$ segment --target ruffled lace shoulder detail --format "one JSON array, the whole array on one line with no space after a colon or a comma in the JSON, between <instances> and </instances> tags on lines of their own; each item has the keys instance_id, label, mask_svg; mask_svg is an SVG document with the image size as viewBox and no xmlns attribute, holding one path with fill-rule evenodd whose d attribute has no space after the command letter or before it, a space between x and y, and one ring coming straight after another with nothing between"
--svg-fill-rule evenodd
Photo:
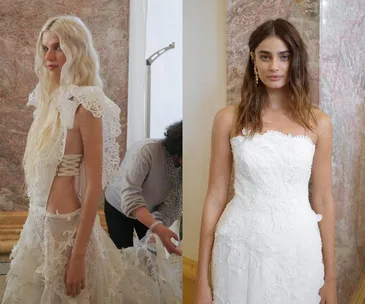
<instances>
[{"instance_id":1,"label":"ruffled lace shoulder detail","mask_svg":"<svg viewBox=\"0 0 365 304\"><path fill-rule=\"evenodd\" d=\"M31 106L35 107L35 109L33 113L33 117L35 117L38 112L38 101L40 96L39 91L39 84L37 84L37 85L33 91L29 94L28 101L26 105L27 106Z\"/></svg>"},{"instance_id":2,"label":"ruffled lace shoulder detail","mask_svg":"<svg viewBox=\"0 0 365 304\"><path fill-rule=\"evenodd\" d=\"M103 175L102 179L103 189L107 186L113 176L118 169L120 161L119 150L119 145L116 138L121 134L120 113L121 111L119 107L105 95L99 87L88 86L80 87L73 85L72 86L64 87L58 89L54 96L57 107L60 113L61 124L65 129L69 129L73 128L76 110L80 104L81 105L92 113L95 117L102 118L103 130Z\"/></svg>"},{"instance_id":3,"label":"ruffled lace shoulder detail","mask_svg":"<svg viewBox=\"0 0 365 304\"><path fill-rule=\"evenodd\" d=\"M28 106L32 106L37 107L37 101L39 97L39 84L37 84L37 85L33 91L29 94L28 101L26 105Z\"/></svg>"}]
</instances>

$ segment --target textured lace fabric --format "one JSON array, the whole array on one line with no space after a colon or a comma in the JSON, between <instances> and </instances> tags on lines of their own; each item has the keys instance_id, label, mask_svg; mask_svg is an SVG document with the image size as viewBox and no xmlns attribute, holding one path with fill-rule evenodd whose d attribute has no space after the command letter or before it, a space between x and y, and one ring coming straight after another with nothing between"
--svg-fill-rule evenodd
<instances>
[{"instance_id":1,"label":"textured lace fabric","mask_svg":"<svg viewBox=\"0 0 365 304\"><path fill-rule=\"evenodd\" d=\"M81 105L93 113L94 117L101 117L103 125L103 188L107 185L118 168L119 162L119 146L116 140L120 133L119 108L103 94L101 89L94 87L84 87L70 86L59 88L54 94L53 98L60 113L61 123L61 131L56 143L58 147L54 153L47 152L39 157L40 161L31 184L28 189L30 204L29 212L18 242L14 247L11 254L11 266L6 279L6 286L2 304L139 304L144 303L155 304L179 304L179 294L173 293L170 289L182 289L177 281L165 281L166 272L173 272L177 263L172 255L167 261L171 261L169 268L164 271L158 265L154 254L149 255L147 248L141 246L134 250L144 255L140 261L132 250L122 254L103 230L97 216L93 227L85 258L85 288L76 298L66 296L64 279L65 269L75 238L82 208L68 214L53 214L46 211L48 196L59 165L68 156L64 155L67 131L72 128L77 107ZM28 103L37 107L38 87L30 96ZM146 268L140 266L143 261L149 266L150 273L145 272ZM35 109L34 116L38 115Z\"/></svg>"},{"instance_id":2,"label":"textured lace fabric","mask_svg":"<svg viewBox=\"0 0 365 304\"><path fill-rule=\"evenodd\" d=\"M80 171L80 166L83 158L83 154L70 154L68 155L64 155L62 160L60 164L58 165L56 173L56 176L75 176L79 175Z\"/></svg>"},{"instance_id":3,"label":"textured lace fabric","mask_svg":"<svg viewBox=\"0 0 365 304\"><path fill-rule=\"evenodd\" d=\"M11 259L11 268L7 276L7 284L3 300L4 304L16 304L20 303L39 304L52 303L56 304L67 303L73 304L124 303L121 286L125 269L118 251L112 242L101 227L97 217L88 246L85 261L86 287L77 298L67 297L66 292L64 278L65 269L74 241L80 217L80 209L68 214L53 214L46 212L44 208L36 205L30 205L29 215L23 228L19 242L12 250Z\"/></svg>"},{"instance_id":4,"label":"textured lace fabric","mask_svg":"<svg viewBox=\"0 0 365 304\"><path fill-rule=\"evenodd\" d=\"M61 122L64 132L62 133L61 140L60 154L58 156L58 163L62 159L66 141L67 130L73 127L74 120L77 107L81 105L92 113L95 117L102 118L103 132L103 172L102 179L103 187L104 189L118 169L120 160L119 153L119 146L116 140L121 133L120 122L120 108L112 101L106 97L101 89L97 87L80 87L72 85L67 87L62 87L55 92L54 95L60 114Z\"/></svg>"},{"instance_id":5,"label":"textured lace fabric","mask_svg":"<svg viewBox=\"0 0 365 304\"><path fill-rule=\"evenodd\" d=\"M174 254L170 255L167 254L158 236L148 232L146 236L134 247L128 248L121 251L126 270L123 282L123 288L122 292L124 296L125 303L136 304L152 303L171 304L182 304L182 257ZM136 286L134 290L138 290L137 294L130 291L130 286Z\"/></svg>"},{"instance_id":6,"label":"textured lace fabric","mask_svg":"<svg viewBox=\"0 0 365 304\"><path fill-rule=\"evenodd\" d=\"M308 195L308 187L315 146L307 136L294 136L274 131L269 131L263 134L257 134L253 137L239 136L232 138L231 143L235 166L235 196L227 205L217 225L212 256L212 275L214 304L320 304L319 291L324 282L324 268L322 258L322 246L318 224L317 216L310 206Z\"/></svg>"}]
</instances>

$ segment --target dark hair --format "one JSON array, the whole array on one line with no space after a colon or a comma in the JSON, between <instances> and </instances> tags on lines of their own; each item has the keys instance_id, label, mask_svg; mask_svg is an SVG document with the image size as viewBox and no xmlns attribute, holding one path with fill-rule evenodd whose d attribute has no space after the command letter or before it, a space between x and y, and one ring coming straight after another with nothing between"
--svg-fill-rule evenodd
<instances>
[{"instance_id":1,"label":"dark hair","mask_svg":"<svg viewBox=\"0 0 365 304\"><path fill-rule=\"evenodd\" d=\"M166 149L169 154L173 156L177 156L182 157L182 121L179 121L167 127L164 134L165 136L164 140L163 140L162 144Z\"/></svg>"},{"instance_id":2,"label":"dark hair","mask_svg":"<svg viewBox=\"0 0 365 304\"><path fill-rule=\"evenodd\" d=\"M290 105L289 109L292 119L308 130L313 130L312 122L317 123L313 111L313 106L311 98L309 85L308 60L308 54L304 43L298 31L288 20L280 19L269 20L260 25L251 35L249 41L249 51L254 53L259 44L268 37L279 37L287 46L291 54L291 61L289 73L289 77ZM261 114L264 102L266 101L267 94L265 85L260 80L257 86L255 82L254 63L249 57L247 64L241 91L241 101L238 107L237 119L235 126L235 132L239 133L242 129L247 128L252 132L251 134L262 131L263 125Z\"/></svg>"}]
</instances>

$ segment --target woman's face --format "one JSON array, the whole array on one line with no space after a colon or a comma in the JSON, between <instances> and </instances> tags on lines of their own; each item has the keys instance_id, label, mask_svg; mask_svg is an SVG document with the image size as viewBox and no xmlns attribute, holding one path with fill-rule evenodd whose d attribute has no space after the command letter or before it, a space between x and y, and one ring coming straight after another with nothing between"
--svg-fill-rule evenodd
<instances>
[{"instance_id":1,"label":"woman's face","mask_svg":"<svg viewBox=\"0 0 365 304\"><path fill-rule=\"evenodd\" d=\"M59 81L61 73L61 70L66 61L66 57L61 48L58 37L54 32L50 31L45 31L42 36L42 44L43 52L44 64L50 73L51 77L55 79L53 80Z\"/></svg>"},{"instance_id":2,"label":"woman's face","mask_svg":"<svg viewBox=\"0 0 365 304\"><path fill-rule=\"evenodd\" d=\"M280 38L273 36L274 37L269 37L262 41L255 50L255 64L258 71L260 81L266 86L271 89L278 89L282 88L288 84L290 79L289 73L291 61L291 54L287 46Z\"/></svg>"}]
</instances>

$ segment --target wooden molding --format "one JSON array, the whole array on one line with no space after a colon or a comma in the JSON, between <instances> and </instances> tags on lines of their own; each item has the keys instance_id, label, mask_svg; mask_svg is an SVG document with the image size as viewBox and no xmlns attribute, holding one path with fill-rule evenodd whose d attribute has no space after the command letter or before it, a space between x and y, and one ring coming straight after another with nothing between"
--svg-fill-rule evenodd
<instances>
[{"instance_id":1,"label":"wooden molding","mask_svg":"<svg viewBox=\"0 0 365 304\"><path fill-rule=\"evenodd\" d=\"M0 213L0 254L9 254L14 246L19 240L20 233L28 215L28 211L4 211ZM99 210L98 213L100 217L100 224L107 233L107 227L105 217L103 210Z\"/></svg>"},{"instance_id":2,"label":"wooden molding","mask_svg":"<svg viewBox=\"0 0 365 304\"><path fill-rule=\"evenodd\" d=\"M195 282L196 273L197 269L197 262L184 256L183 257L183 277L194 282Z\"/></svg>"},{"instance_id":3,"label":"wooden molding","mask_svg":"<svg viewBox=\"0 0 365 304\"><path fill-rule=\"evenodd\" d=\"M365 304L365 276L363 276L359 285L359 287L356 292L354 297L353 304Z\"/></svg>"}]
</instances>

